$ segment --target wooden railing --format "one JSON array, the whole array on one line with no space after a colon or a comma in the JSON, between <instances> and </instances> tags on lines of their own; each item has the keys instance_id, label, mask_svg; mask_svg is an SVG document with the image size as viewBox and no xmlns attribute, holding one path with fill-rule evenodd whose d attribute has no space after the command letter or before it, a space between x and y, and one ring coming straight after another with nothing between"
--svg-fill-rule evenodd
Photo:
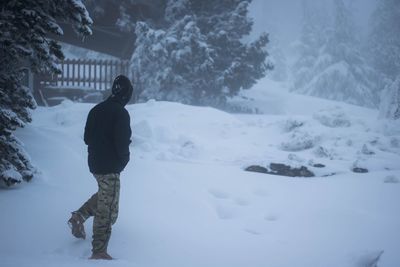
<instances>
[{"instance_id":1,"label":"wooden railing","mask_svg":"<svg viewBox=\"0 0 400 267\"><path fill-rule=\"evenodd\" d=\"M39 89L55 87L67 89L70 88L100 90L106 90L111 88L113 80L117 75L121 74L129 76L129 60L85 60L68 59L58 63L62 73L57 75L41 75L37 84L40 88Z\"/></svg>"}]
</instances>

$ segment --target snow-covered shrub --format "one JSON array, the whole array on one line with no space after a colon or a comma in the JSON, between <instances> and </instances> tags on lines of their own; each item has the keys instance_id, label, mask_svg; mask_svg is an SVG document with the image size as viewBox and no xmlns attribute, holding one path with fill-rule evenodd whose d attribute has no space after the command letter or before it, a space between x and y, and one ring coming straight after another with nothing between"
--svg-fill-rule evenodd
<instances>
[{"instance_id":1,"label":"snow-covered shrub","mask_svg":"<svg viewBox=\"0 0 400 267\"><path fill-rule=\"evenodd\" d=\"M280 146L282 150L295 152L296 151L300 151L304 150L309 149L315 146L319 139L318 137L313 136L306 132L297 130L297 131L292 132L289 136L289 140L284 142L282 142Z\"/></svg>"},{"instance_id":2,"label":"snow-covered shrub","mask_svg":"<svg viewBox=\"0 0 400 267\"><path fill-rule=\"evenodd\" d=\"M282 130L285 132L290 132L303 126L304 124L304 122L293 118L290 118L285 121L282 126Z\"/></svg>"},{"instance_id":3,"label":"snow-covered shrub","mask_svg":"<svg viewBox=\"0 0 400 267\"><path fill-rule=\"evenodd\" d=\"M366 144L365 143L362 147L360 152L365 155L372 155L376 153Z\"/></svg>"},{"instance_id":4,"label":"snow-covered shrub","mask_svg":"<svg viewBox=\"0 0 400 267\"><path fill-rule=\"evenodd\" d=\"M336 107L335 108L327 109L318 111L317 113L313 114L313 118L325 126L334 128L339 127L347 127L351 126L351 122L347 115L340 108Z\"/></svg>"},{"instance_id":5,"label":"snow-covered shrub","mask_svg":"<svg viewBox=\"0 0 400 267\"><path fill-rule=\"evenodd\" d=\"M318 146L313 150L313 154L319 158L326 158L333 159L333 152L322 146Z\"/></svg>"}]
</instances>

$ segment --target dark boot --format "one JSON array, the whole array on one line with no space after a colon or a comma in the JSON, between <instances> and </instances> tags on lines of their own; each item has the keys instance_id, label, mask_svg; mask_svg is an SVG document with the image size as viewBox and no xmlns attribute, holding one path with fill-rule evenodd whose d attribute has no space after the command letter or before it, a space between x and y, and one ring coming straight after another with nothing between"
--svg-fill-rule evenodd
<instances>
[{"instance_id":1,"label":"dark boot","mask_svg":"<svg viewBox=\"0 0 400 267\"><path fill-rule=\"evenodd\" d=\"M68 224L71 229L72 235L76 237L76 238L80 238L85 239L86 237L86 235L84 227L84 221L82 217L79 213L73 212L71 217L68 221Z\"/></svg>"},{"instance_id":2,"label":"dark boot","mask_svg":"<svg viewBox=\"0 0 400 267\"><path fill-rule=\"evenodd\" d=\"M93 253L91 257L88 259L97 260L112 260L113 258L106 252L96 252L98 253Z\"/></svg>"}]
</instances>

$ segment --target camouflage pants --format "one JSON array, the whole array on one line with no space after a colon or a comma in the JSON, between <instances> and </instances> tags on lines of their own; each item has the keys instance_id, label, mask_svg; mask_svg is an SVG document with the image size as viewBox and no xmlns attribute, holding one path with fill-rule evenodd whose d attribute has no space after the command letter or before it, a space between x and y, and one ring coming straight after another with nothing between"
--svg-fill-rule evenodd
<instances>
[{"instance_id":1,"label":"camouflage pants","mask_svg":"<svg viewBox=\"0 0 400 267\"><path fill-rule=\"evenodd\" d=\"M112 225L116 222L118 216L120 183L119 175L117 172L116 174L94 175L98 184L98 192L93 195L90 199L83 204L81 208L77 211L82 217L86 221L89 217L94 216L93 225L93 231L92 252L95 253L107 251L108 244L111 234Z\"/></svg>"}]
</instances>

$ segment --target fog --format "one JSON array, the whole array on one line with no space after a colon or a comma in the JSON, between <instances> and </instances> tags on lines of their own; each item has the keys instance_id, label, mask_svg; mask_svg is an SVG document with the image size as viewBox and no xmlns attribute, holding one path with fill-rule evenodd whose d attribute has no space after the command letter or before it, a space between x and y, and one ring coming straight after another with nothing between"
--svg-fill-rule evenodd
<instances>
[{"instance_id":1,"label":"fog","mask_svg":"<svg viewBox=\"0 0 400 267\"><path fill-rule=\"evenodd\" d=\"M400 0L16 0L0 1L0 209L2 213L0 228L0 267L61 266L155 267L176 266L203 267L273 266L286 267L400 267Z\"/></svg>"},{"instance_id":2,"label":"fog","mask_svg":"<svg viewBox=\"0 0 400 267\"><path fill-rule=\"evenodd\" d=\"M250 16L254 18L254 23L252 37L257 36L262 32L270 33L271 39L278 38L280 44L284 50L287 50L292 42L299 38L302 22L302 0L253 0L253 1L250 7ZM362 37L366 34L369 22L370 16L376 4L377 0L346 0L347 4L351 7L355 19L356 25L360 30ZM311 3L315 3L319 5L324 5L330 12L332 9L332 0L319 0L317 1L308 1Z\"/></svg>"}]
</instances>

